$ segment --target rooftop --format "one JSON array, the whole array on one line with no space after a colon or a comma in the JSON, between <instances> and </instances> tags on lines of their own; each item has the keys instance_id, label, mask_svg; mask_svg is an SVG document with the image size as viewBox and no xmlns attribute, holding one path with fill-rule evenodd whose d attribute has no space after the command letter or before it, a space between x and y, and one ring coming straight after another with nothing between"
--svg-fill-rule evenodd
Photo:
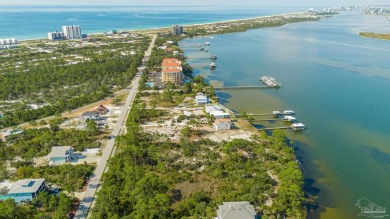
<instances>
[{"instance_id":1,"label":"rooftop","mask_svg":"<svg viewBox=\"0 0 390 219\"><path fill-rule=\"evenodd\" d=\"M8 193L8 194L23 193L34 193L38 191L41 186L45 181L45 178L42 178L38 179L26 179L20 180L16 182Z\"/></svg>"},{"instance_id":2,"label":"rooftop","mask_svg":"<svg viewBox=\"0 0 390 219\"><path fill-rule=\"evenodd\" d=\"M162 73L180 73L181 71L181 69L173 68L175 69L164 69L163 68Z\"/></svg>"},{"instance_id":3,"label":"rooftop","mask_svg":"<svg viewBox=\"0 0 390 219\"><path fill-rule=\"evenodd\" d=\"M163 62L162 66L163 68L166 67L181 67L181 63L175 62Z\"/></svg>"},{"instance_id":4,"label":"rooftop","mask_svg":"<svg viewBox=\"0 0 390 219\"><path fill-rule=\"evenodd\" d=\"M165 58L167 59L163 59L163 63L173 63L171 62L181 63L181 61L175 58Z\"/></svg>"},{"instance_id":5,"label":"rooftop","mask_svg":"<svg viewBox=\"0 0 390 219\"><path fill-rule=\"evenodd\" d=\"M70 154L70 150L74 151L72 150L74 149L70 146L55 146L51 148L53 149L52 150L50 154L48 155L51 157L64 157Z\"/></svg>"},{"instance_id":6,"label":"rooftop","mask_svg":"<svg viewBox=\"0 0 390 219\"><path fill-rule=\"evenodd\" d=\"M254 208L248 201L244 201L242 202L224 202L224 204L223 205L219 205L219 209L217 211L218 219L252 219L256 218L256 213Z\"/></svg>"},{"instance_id":7,"label":"rooftop","mask_svg":"<svg viewBox=\"0 0 390 219\"><path fill-rule=\"evenodd\" d=\"M227 118L222 118L224 119L217 119L216 118L215 123L230 122L231 122L231 119Z\"/></svg>"},{"instance_id":8,"label":"rooftop","mask_svg":"<svg viewBox=\"0 0 390 219\"><path fill-rule=\"evenodd\" d=\"M95 111L89 111L82 113L81 117L82 116L100 116L100 113Z\"/></svg>"}]
</instances>

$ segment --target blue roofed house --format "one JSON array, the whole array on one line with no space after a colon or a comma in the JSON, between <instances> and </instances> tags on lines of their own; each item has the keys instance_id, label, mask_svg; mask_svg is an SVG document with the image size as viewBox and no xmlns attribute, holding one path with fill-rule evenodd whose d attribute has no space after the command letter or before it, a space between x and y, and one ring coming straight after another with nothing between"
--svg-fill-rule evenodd
<instances>
[{"instance_id":1,"label":"blue roofed house","mask_svg":"<svg viewBox=\"0 0 390 219\"><path fill-rule=\"evenodd\" d=\"M25 179L17 181L12 187L10 191L7 194L9 197L15 200L15 202L19 203L23 201L31 201L44 189L45 183L45 179L43 178L39 178L41 179Z\"/></svg>"},{"instance_id":2,"label":"blue roofed house","mask_svg":"<svg viewBox=\"0 0 390 219\"><path fill-rule=\"evenodd\" d=\"M48 159L51 164L62 164L71 161L74 150L71 146L54 146L56 147L52 147L52 151L51 152L48 156Z\"/></svg>"},{"instance_id":3,"label":"blue roofed house","mask_svg":"<svg viewBox=\"0 0 390 219\"><path fill-rule=\"evenodd\" d=\"M207 96L202 93L197 93L196 98L195 96L195 101L197 105L203 104L207 104L209 101Z\"/></svg>"}]
</instances>

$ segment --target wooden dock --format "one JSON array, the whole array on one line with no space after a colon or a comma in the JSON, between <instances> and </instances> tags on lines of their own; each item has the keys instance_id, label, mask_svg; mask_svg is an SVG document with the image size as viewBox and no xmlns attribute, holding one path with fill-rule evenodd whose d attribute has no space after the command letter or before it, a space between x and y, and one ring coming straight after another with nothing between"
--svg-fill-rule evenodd
<instances>
[{"instance_id":1,"label":"wooden dock","mask_svg":"<svg viewBox=\"0 0 390 219\"><path fill-rule=\"evenodd\" d=\"M258 129L259 131L264 130L264 131L269 130L284 129L291 129L291 127L290 126L286 126L284 127L278 127L268 128L264 128Z\"/></svg>"},{"instance_id":2,"label":"wooden dock","mask_svg":"<svg viewBox=\"0 0 390 219\"><path fill-rule=\"evenodd\" d=\"M273 88L275 87L263 86L265 85L261 85L259 86L232 86L218 87L214 87L215 90L233 90L250 89L260 89L269 88Z\"/></svg>"},{"instance_id":3,"label":"wooden dock","mask_svg":"<svg viewBox=\"0 0 390 219\"><path fill-rule=\"evenodd\" d=\"M252 116L273 116L272 112L271 114L257 114L247 113L247 115ZM236 113L235 112L235 116L240 117L241 115L242 114Z\"/></svg>"},{"instance_id":4,"label":"wooden dock","mask_svg":"<svg viewBox=\"0 0 390 219\"><path fill-rule=\"evenodd\" d=\"M256 122L265 121L282 121L279 119L255 119L254 121Z\"/></svg>"}]
</instances>

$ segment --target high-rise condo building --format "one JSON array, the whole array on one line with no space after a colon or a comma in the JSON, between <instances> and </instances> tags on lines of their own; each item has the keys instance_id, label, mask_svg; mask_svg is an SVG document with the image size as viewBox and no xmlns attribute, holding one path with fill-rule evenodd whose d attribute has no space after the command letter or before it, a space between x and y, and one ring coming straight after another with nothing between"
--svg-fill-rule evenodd
<instances>
[{"instance_id":1,"label":"high-rise condo building","mask_svg":"<svg viewBox=\"0 0 390 219\"><path fill-rule=\"evenodd\" d=\"M62 31L66 39L81 39L82 35L81 33L81 29L79 25L74 25L72 26L62 26Z\"/></svg>"},{"instance_id":2,"label":"high-rise condo building","mask_svg":"<svg viewBox=\"0 0 390 219\"><path fill-rule=\"evenodd\" d=\"M179 35L183 33L183 26L175 25L173 25L172 28L172 34L175 35Z\"/></svg>"}]
</instances>

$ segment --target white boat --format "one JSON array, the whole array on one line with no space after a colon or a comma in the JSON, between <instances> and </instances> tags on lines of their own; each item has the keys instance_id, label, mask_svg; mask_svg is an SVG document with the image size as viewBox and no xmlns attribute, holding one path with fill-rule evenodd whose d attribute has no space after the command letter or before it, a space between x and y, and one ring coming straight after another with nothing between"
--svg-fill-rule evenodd
<instances>
[{"instance_id":1,"label":"white boat","mask_svg":"<svg viewBox=\"0 0 390 219\"><path fill-rule=\"evenodd\" d=\"M210 46L211 44L208 42L205 43L206 46Z\"/></svg>"},{"instance_id":2,"label":"white boat","mask_svg":"<svg viewBox=\"0 0 390 219\"><path fill-rule=\"evenodd\" d=\"M216 63L212 62L211 64L210 62L210 69L215 69L216 67Z\"/></svg>"},{"instance_id":3,"label":"white boat","mask_svg":"<svg viewBox=\"0 0 390 219\"><path fill-rule=\"evenodd\" d=\"M277 88L281 87L281 84L277 82L275 78L268 76L264 76L260 78L260 82L261 81L269 87L272 87Z\"/></svg>"},{"instance_id":4,"label":"white boat","mask_svg":"<svg viewBox=\"0 0 390 219\"><path fill-rule=\"evenodd\" d=\"M296 113L294 111L290 110L286 110L282 113L285 115L293 115Z\"/></svg>"},{"instance_id":5,"label":"white boat","mask_svg":"<svg viewBox=\"0 0 390 219\"><path fill-rule=\"evenodd\" d=\"M285 116L281 119L284 121L292 122L296 121L296 118L291 116Z\"/></svg>"},{"instance_id":6,"label":"white boat","mask_svg":"<svg viewBox=\"0 0 390 219\"><path fill-rule=\"evenodd\" d=\"M300 123L295 123L290 126L293 130L304 130L305 128L304 124Z\"/></svg>"},{"instance_id":7,"label":"white boat","mask_svg":"<svg viewBox=\"0 0 390 219\"><path fill-rule=\"evenodd\" d=\"M275 116L277 116L281 114L281 112L279 111L274 111L271 113Z\"/></svg>"},{"instance_id":8,"label":"white boat","mask_svg":"<svg viewBox=\"0 0 390 219\"><path fill-rule=\"evenodd\" d=\"M213 55L215 56L210 56L210 59L217 59L217 56Z\"/></svg>"},{"instance_id":9,"label":"white boat","mask_svg":"<svg viewBox=\"0 0 390 219\"><path fill-rule=\"evenodd\" d=\"M205 48L204 52L208 52L210 50L206 49Z\"/></svg>"}]
</instances>

